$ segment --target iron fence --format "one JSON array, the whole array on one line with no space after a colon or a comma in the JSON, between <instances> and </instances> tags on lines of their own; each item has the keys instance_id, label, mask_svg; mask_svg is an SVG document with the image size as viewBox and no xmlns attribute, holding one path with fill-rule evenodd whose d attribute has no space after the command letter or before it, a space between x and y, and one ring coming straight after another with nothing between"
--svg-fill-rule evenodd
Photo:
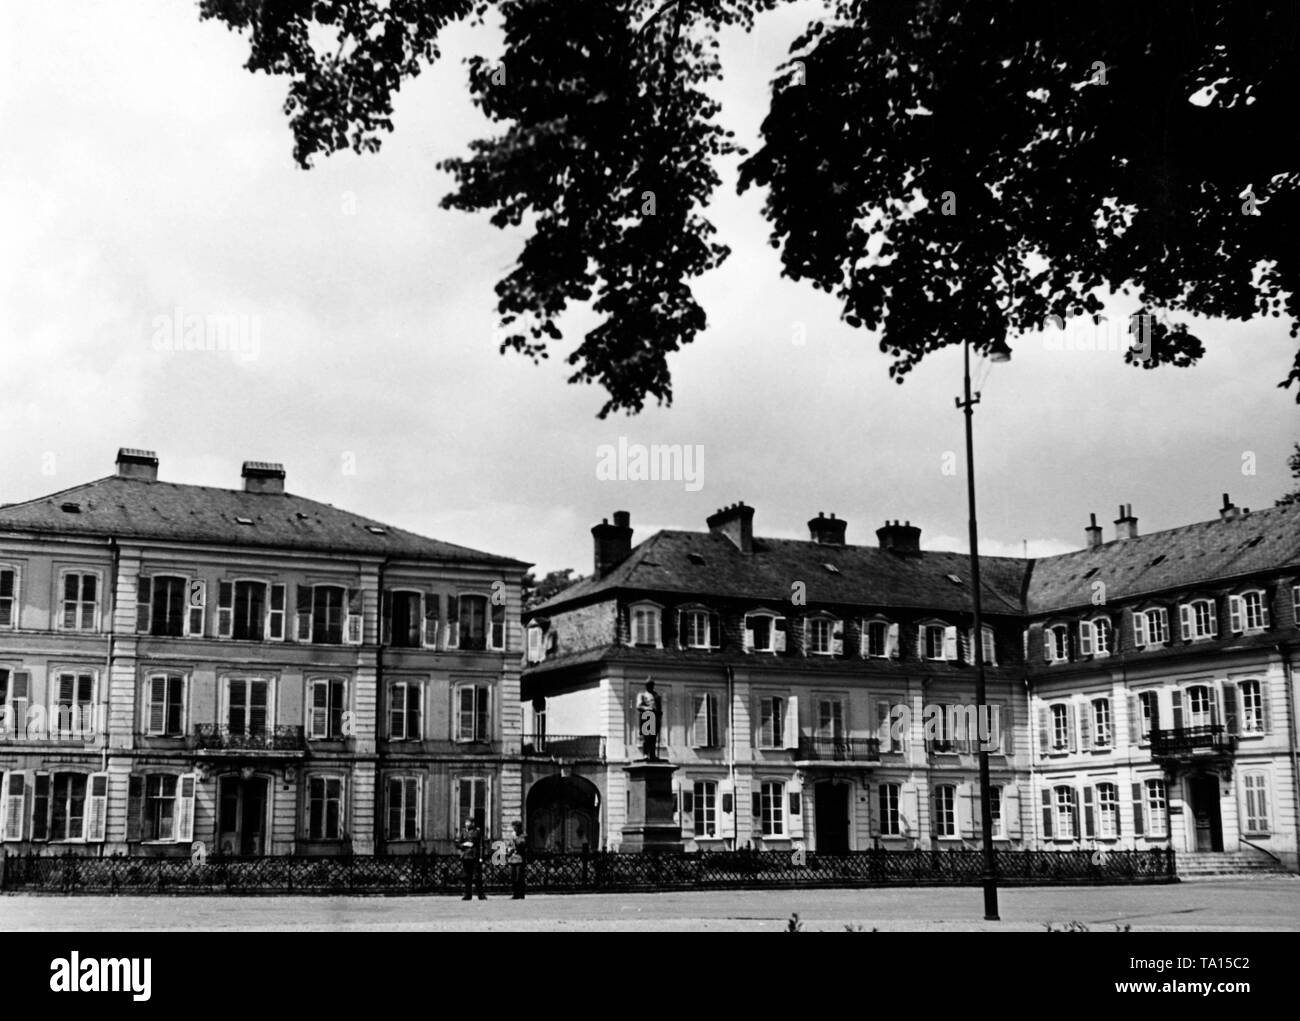
<instances>
[{"instance_id":1,"label":"iron fence","mask_svg":"<svg viewBox=\"0 0 1300 1021\"><path fill-rule=\"evenodd\" d=\"M11 855L0 858L0 890L57 893L284 894L451 894L464 890L462 862L456 855L418 854L403 856L328 856L214 857L198 862L183 858ZM739 850L717 852L628 854L605 852L534 855L525 867L530 890L549 892L644 891L690 889L979 885L982 873L982 853L974 850L914 851L875 850L836 854L808 852ZM1037 885L1166 883L1177 881L1173 850L1139 851L1000 851L995 855L1000 885ZM489 862L484 864L484 886L500 893L510 889L508 866Z\"/></svg>"}]
</instances>

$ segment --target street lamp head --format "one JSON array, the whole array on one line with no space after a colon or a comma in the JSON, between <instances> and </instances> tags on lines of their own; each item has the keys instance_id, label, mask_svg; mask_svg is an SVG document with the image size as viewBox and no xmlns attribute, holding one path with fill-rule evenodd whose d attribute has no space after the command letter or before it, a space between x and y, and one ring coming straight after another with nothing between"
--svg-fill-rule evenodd
<instances>
[{"instance_id":1,"label":"street lamp head","mask_svg":"<svg viewBox=\"0 0 1300 1021\"><path fill-rule=\"evenodd\" d=\"M1011 361L1011 350L1004 340L994 340L989 346L984 356L991 362L996 363L1005 363Z\"/></svg>"}]
</instances>

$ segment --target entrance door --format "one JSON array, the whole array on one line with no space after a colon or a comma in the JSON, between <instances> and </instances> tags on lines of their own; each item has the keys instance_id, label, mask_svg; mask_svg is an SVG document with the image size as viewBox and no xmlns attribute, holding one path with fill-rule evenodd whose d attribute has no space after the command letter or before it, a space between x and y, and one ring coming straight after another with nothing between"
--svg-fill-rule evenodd
<instances>
[{"instance_id":1,"label":"entrance door","mask_svg":"<svg viewBox=\"0 0 1300 1021\"><path fill-rule=\"evenodd\" d=\"M1195 846L1197 851L1208 851L1221 852L1223 848L1218 781L1216 776L1201 776L1190 779L1189 786L1195 829Z\"/></svg>"},{"instance_id":2,"label":"entrance door","mask_svg":"<svg viewBox=\"0 0 1300 1021\"><path fill-rule=\"evenodd\" d=\"M219 786L218 846L222 854L261 855L266 851L266 826L268 781L262 777L243 778L231 776L220 778Z\"/></svg>"},{"instance_id":3,"label":"entrance door","mask_svg":"<svg viewBox=\"0 0 1300 1021\"><path fill-rule=\"evenodd\" d=\"M849 802L850 786L844 783L822 782L815 786L816 851L827 854L840 854L849 852Z\"/></svg>"}]
</instances>

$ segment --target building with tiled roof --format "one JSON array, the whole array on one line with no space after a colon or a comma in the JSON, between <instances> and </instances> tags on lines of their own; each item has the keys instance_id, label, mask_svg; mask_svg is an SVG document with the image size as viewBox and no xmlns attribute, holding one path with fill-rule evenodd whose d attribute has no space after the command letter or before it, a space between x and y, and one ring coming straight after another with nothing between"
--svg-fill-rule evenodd
<instances>
[{"instance_id":1,"label":"building with tiled roof","mask_svg":"<svg viewBox=\"0 0 1300 1021\"><path fill-rule=\"evenodd\" d=\"M245 461L240 490L161 482L154 453L123 448L114 475L37 499L0 507L0 843L6 852L173 855L450 852L465 818L475 817L488 836L498 836L521 811L523 762L519 711L520 585L527 563L422 536L285 491L285 470L276 463Z\"/></svg>"},{"instance_id":2,"label":"building with tiled roof","mask_svg":"<svg viewBox=\"0 0 1300 1021\"><path fill-rule=\"evenodd\" d=\"M1217 519L1142 537L1128 507L1121 508L1114 539L1105 543L1094 519L1078 552L1038 559L980 558L989 727L964 734L959 725L973 710L974 675L969 556L920 550L920 529L894 521L877 530L876 546L849 546L845 520L818 514L805 541L755 537L752 508L737 503L709 517L707 532L660 531L633 548L627 512L594 526L594 573L530 611L523 696L533 703L526 742L550 744L571 775L528 806L530 819L546 816L553 846L561 847L570 821L605 844L617 844L626 821L627 767L648 756L635 705L650 677L663 705L656 753L675 766L676 816L687 848L750 846L820 850L979 846L978 741L990 750L995 840L1003 847L1173 848L1183 854L1232 852L1295 868L1297 786L1294 692L1300 598L1300 506L1251 513L1231 506L1226 497ZM578 706L602 722L598 736L548 738L545 721Z\"/></svg>"}]
</instances>

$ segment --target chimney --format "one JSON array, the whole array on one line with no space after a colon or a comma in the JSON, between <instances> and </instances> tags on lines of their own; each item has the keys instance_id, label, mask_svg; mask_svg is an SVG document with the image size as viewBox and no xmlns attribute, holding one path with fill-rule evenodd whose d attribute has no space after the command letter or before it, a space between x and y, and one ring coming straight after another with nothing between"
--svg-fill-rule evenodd
<instances>
[{"instance_id":1,"label":"chimney","mask_svg":"<svg viewBox=\"0 0 1300 1021\"><path fill-rule=\"evenodd\" d=\"M841 546L845 545L846 521L837 519L833 512L827 519L822 511L816 518L809 520L808 525L811 540L815 543Z\"/></svg>"},{"instance_id":2,"label":"chimney","mask_svg":"<svg viewBox=\"0 0 1300 1021\"><path fill-rule=\"evenodd\" d=\"M1098 547L1103 544L1102 527L1097 524L1096 516L1093 512L1090 516L1090 525L1085 528L1086 542L1086 548L1093 549Z\"/></svg>"},{"instance_id":3,"label":"chimney","mask_svg":"<svg viewBox=\"0 0 1300 1021\"><path fill-rule=\"evenodd\" d=\"M1232 504L1228 493L1222 493L1223 504L1220 510L1220 514L1221 520L1226 522L1234 520L1238 517L1240 512L1236 506Z\"/></svg>"},{"instance_id":4,"label":"chimney","mask_svg":"<svg viewBox=\"0 0 1300 1021\"><path fill-rule=\"evenodd\" d=\"M1120 540L1138 537L1137 518L1131 514L1131 505L1124 504L1119 507L1120 517L1114 522L1116 526L1116 538Z\"/></svg>"},{"instance_id":5,"label":"chimney","mask_svg":"<svg viewBox=\"0 0 1300 1021\"><path fill-rule=\"evenodd\" d=\"M921 552L919 544L921 529L915 526L911 526L909 521L901 525L896 520L891 523L887 520L883 527L876 530L880 548L888 550L901 554L912 554Z\"/></svg>"},{"instance_id":6,"label":"chimney","mask_svg":"<svg viewBox=\"0 0 1300 1021\"><path fill-rule=\"evenodd\" d=\"M154 451L130 448L119 448L116 459L117 477L156 482L159 460Z\"/></svg>"},{"instance_id":7,"label":"chimney","mask_svg":"<svg viewBox=\"0 0 1300 1021\"><path fill-rule=\"evenodd\" d=\"M706 519L706 524L712 534L724 535L743 553L753 553L753 537L752 524L754 509L747 506L741 501L728 507L720 509Z\"/></svg>"},{"instance_id":8,"label":"chimney","mask_svg":"<svg viewBox=\"0 0 1300 1021\"><path fill-rule=\"evenodd\" d=\"M282 464L256 461L244 461L241 473L244 480L244 491L249 493L272 494L283 494L286 474Z\"/></svg>"},{"instance_id":9,"label":"chimney","mask_svg":"<svg viewBox=\"0 0 1300 1021\"><path fill-rule=\"evenodd\" d=\"M614 523L610 524L608 519L603 519L601 523L591 529L594 547L594 574L597 579L604 577L630 555L633 530L630 525L630 514L626 511L617 511L614 515Z\"/></svg>"}]
</instances>

